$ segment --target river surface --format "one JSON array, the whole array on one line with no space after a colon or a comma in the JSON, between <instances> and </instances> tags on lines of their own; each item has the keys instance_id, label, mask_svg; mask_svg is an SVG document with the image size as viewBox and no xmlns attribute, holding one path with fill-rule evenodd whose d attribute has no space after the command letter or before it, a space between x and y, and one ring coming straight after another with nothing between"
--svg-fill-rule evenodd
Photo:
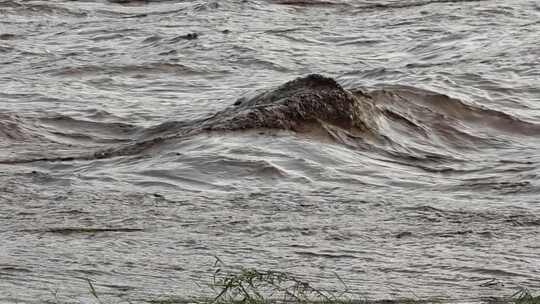
<instances>
[{"instance_id":1,"label":"river surface","mask_svg":"<svg viewBox=\"0 0 540 304\"><path fill-rule=\"evenodd\" d=\"M46 1L0 0L0 303L92 303L87 280L91 280L98 294L109 303L138 303L172 297L184 299L208 295L216 256L232 267L251 267L289 272L324 289L342 290L344 281L352 297L360 299L431 298L461 300L509 296L521 287L540 291L540 4L536 1L508 0L464 1L409 0L289 1L236 0L224 1ZM378 114L368 115L374 125L370 136L319 126L316 131L253 128L240 131L205 131L179 136L173 134L236 103L313 72L332 78L349 92L365 92ZM98 151L133 145L145 139L153 145L134 151L103 156ZM167 141L150 141L167 136Z\"/></svg>"}]
</instances>

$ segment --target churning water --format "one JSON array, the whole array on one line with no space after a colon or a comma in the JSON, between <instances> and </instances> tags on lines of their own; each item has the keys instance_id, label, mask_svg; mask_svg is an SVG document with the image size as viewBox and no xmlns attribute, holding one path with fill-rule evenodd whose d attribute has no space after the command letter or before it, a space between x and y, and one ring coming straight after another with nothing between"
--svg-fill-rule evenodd
<instances>
[{"instance_id":1,"label":"churning water","mask_svg":"<svg viewBox=\"0 0 540 304\"><path fill-rule=\"evenodd\" d=\"M166 296L182 297L209 295L204 285L209 282L215 255L230 265L291 272L322 288L342 288L335 271L357 298L375 299L406 297L444 297L455 300L510 295L519 287L540 289L540 6L537 1L505 0L467 1L420 0L276 1L265 0L195 1L55 1L0 0L0 301L26 303L49 301L89 301L88 278L105 300L143 302Z\"/></svg>"}]
</instances>

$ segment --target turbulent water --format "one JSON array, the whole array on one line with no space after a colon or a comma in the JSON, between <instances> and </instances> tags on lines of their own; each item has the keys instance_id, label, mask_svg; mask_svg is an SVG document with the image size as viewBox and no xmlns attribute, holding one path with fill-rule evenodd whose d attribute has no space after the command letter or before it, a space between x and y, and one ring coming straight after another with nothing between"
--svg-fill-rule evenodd
<instances>
[{"instance_id":1,"label":"turbulent water","mask_svg":"<svg viewBox=\"0 0 540 304\"><path fill-rule=\"evenodd\" d=\"M215 255L232 267L251 267L289 272L323 289L343 290L343 282L354 299L439 298L457 300L510 296L519 288L540 289L540 46L540 6L537 1L506 0L466 1L420 0L278 1L248 0L214 1L66 1L0 0L0 303L91 302L87 278L105 301L136 303L171 297L184 299L208 295Z\"/></svg>"}]
</instances>

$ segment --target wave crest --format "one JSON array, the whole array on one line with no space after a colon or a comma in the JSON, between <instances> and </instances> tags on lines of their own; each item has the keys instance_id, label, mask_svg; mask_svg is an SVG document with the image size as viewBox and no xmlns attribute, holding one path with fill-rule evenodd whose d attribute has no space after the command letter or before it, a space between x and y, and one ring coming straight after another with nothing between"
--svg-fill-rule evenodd
<instances>
[{"instance_id":1,"label":"wave crest","mask_svg":"<svg viewBox=\"0 0 540 304\"><path fill-rule=\"evenodd\" d=\"M39 161L54 161L89 160L141 154L162 146L169 141L180 141L188 137L203 133L272 129L293 131L300 135L305 134L321 139L321 135L334 141L355 149L369 150L399 158L423 160L454 159L456 154L487 147L495 147L509 136L536 136L540 134L540 125L520 120L506 113L470 105L445 95L409 87L396 87L365 93L358 89L350 91L345 89L333 79L315 74L290 81L250 98L241 98L232 105L208 117L189 121L172 121L144 129L124 124L109 124L105 125L84 123L79 129L98 128L87 132L99 138L106 136L107 140L96 141L95 152L76 153L89 150L73 149L72 155L66 156L66 149L60 154L52 152L47 155L32 158L0 160L0 163L17 163ZM81 123L65 118L53 120L55 128L67 124L71 130ZM8 128L0 124L0 137L24 137L20 134L7 133L4 129L23 130L22 126ZM44 130L50 129L51 120L41 119ZM65 130L66 136L72 140L69 130ZM87 141L94 137L88 137L84 146L89 146ZM59 139L58 133L54 131L55 139ZM102 128L112 128L110 133ZM77 133L79 143L82 135ZM117 141L113 138L115 134L119 136Z\"/></svg>"}]
</instances>

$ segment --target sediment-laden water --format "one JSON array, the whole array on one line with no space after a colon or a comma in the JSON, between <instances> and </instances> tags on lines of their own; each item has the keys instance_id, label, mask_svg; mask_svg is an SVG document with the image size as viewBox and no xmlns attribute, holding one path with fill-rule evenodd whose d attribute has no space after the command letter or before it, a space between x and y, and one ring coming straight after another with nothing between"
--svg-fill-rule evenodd
<instances>
[{"instance_id":1,"label":"sediment-laden water","mask_svg":"<svg viewBox=\"0 0 540 304\"><path fill-rule=\"evenodd\" d=\"M342 279L353 297L372 299L441 297L456 300L509 296L520 287L540 290L540 46L540 5L535 1L430 1L426 0L378 1L64 1L0 0L0 302L39 303L46 301L89 302L88 278L105 301L138 303L168 297L184 298L208 295L215 255L231 266L288 271L320 288L342 290Z\"/></svg>"}]
</instances>

